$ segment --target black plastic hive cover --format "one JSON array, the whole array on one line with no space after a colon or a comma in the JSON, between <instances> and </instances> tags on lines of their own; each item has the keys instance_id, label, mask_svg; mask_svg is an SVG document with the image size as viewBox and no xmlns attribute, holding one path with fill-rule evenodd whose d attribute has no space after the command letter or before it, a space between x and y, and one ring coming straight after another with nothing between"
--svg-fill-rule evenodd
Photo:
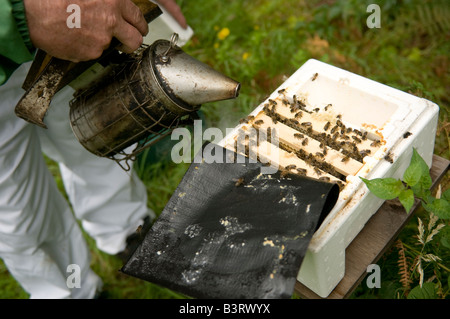
<instances>
[{"instance_id":1,"label":"black plastic hive cover","mask_svg":"<svg viewBox=\"0 0 450 319\"><path fill-rule=\"evenodd\" d=\"M245 158L246 163L209 163L205 161L192 164L156 222L146 235L141 244L121 270L126 274L169 288L194 298L221 298L226 299L249 298L291 298L297 275L314 231L336 203L339 193L338 185L293 175L280 178L280 172L273 174L261 174L262 163L250 163ZM237 154L216 145L215 149L223 152L223 157Z\"/></svg>"}]
</instances>

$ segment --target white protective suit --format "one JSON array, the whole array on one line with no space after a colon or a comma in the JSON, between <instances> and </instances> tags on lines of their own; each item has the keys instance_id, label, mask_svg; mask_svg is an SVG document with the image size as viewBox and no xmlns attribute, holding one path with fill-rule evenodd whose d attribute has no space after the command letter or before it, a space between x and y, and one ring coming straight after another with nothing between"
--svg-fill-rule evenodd
<instances>
[{"instance_id":1,"label":"white protective suit","mask_svg":"<svg viewBox=\"0 0 450 319\"><path fill-rule=\"evenodd\" d=\"M26 122L15 115L14 110L15 106L24 93L22 86L31 62L21 66L0 89L0 256L10 272L32 298L92 298L101 289L102 281L90 268L90 253L76 220L80 220L83 228L95 241L99 249L112 255L120 252L126 247L126 239L143 221L146 216L155 216L147 206L146 188L133 171L126 172L114 161L91 154L77 141L69 125L69 102L72 98L73 90L68 86L57 93L44 120L49 129L44 129ZM57 188L55 180L47 168L42 152L59 164L64 185L74 212ZM67 266L76 264L81 269L80 287L70 288L67 281L73 270ZM151 32L158 32L158 27L167 33L167 24L158 20L159 26L150 26Z\"/></svg>"}]
</instances>

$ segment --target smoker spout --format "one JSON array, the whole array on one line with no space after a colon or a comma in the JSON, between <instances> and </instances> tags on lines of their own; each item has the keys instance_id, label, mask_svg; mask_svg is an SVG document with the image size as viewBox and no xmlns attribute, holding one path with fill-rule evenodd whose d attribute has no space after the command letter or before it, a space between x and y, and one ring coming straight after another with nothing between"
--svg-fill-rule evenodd
<instances>
[{"instance_id":1,"label":"smoker spout","mask_svg":"<svg viewBox=\"0 0 450 319\"><path fill-rule=\"evenodd\" d=\"M241 84L217 71L205 63L201 62L187 54L176 46L169 47L170 44L165 40L155 44L155 59L154 70L160 81L168 95L175 100L180 100L188 105L195 106L217 101L230 99L238 97Z\"/></svg>"}]
</instances>

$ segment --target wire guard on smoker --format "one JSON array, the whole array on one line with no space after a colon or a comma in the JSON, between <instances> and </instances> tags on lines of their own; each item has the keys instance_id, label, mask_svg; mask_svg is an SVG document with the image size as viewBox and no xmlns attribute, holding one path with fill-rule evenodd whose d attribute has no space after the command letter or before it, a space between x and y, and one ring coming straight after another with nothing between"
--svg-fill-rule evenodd
<instances>
[{"instance_id":1,"label":"wire guard on smoker","mask_svg":"<svg viewBox=\"0 0 450 319\"><path fill-rule=\"evenodd\" d=\"M116 67L94 86L77 94L70 104L70 119L73 132L83 146L96 155L110 158L118 162L133 160L138 153L172 132L175 128L192 123L197 111L203 103L238 97L240 87L239 83L225 76L191 57L176 46L177 35L173 35L171 41L163 40L156 41L149 47L144 49L134 57ZM129 153L130 147L138 142L136 148Z\"/></svg>"},{"instance_id":2,"label":"wire guard on smoker","mask_svg":"<svg viewBox=\"0 0 450 319\"><path fill-rule=\"evenodd\" d=\"M71 126L82 144L97 156L108 157L119 161L132 159L142 150L168 134L175 128L179 126L181 115L173 113L166 109L161 101L155 96L153 88L148 83L149 77L144 66L147 49L142 55L124 66L119 67L111 74L110 79L83 92L71 103ZM141 140L145 141L140 143L130 153L126 153L125 149Z\"/></svg>"}]
</instances>

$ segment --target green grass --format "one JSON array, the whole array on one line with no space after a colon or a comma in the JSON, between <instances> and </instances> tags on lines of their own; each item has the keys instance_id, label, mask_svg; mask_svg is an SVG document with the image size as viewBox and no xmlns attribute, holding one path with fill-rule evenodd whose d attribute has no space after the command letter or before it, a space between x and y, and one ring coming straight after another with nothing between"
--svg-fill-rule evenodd
<instances>
[{"instance_id":1,"label":"green grass","mask_svg":"<svg viewBox=\"0 0 450 319\"><path fill-rule=\"evenodd\" d=\"M233 127L281 84L307 60L313 58L339 67L412 94L432 100L440 106L440 113L434 153L445 158L450 158L450 140L449 104L450 78L447 73L450 65L450 24L448 20L450 9L446 1L398 0L375 1L381 6L382 24L380 29L368 29L365 21L369 14L366 10L367 5L373 2L356 0L343 1L323 0L319 1L285 0L225 1L219 0L195 1L178 0L189 23L195 31L195 35L184 48L186 52L242 83L241 93L239 99L203 105L202 111L206 118L207 125L222 128ZM103 278L109 298L178 298L182 296L152 284L122 275L118 271L121 263L114 257L108 256L98 251L90 239L86 236L93 254L93 267ZM139 166L139 171L149 191L149 205L158 215L176 188L188 166L169 163ZM398 248L392 247L379 261L382 273L382 289L368 289L362 282L351 298L405 298L408 290L403 287L400 279L398 264ZM0 263L0 298L26 298L26 295L8 274L4 266ZM448 284L449 272L435 263L430 263L425 268L424 280L430 280L441 287L442 296L448 297ZM417 218L413 217L399 237L408 247L417 248ZM450 265L450 252L441 243L441 239L438 235L426 249L441 258L444 265ZM418 273L411 271L412 287L418 284ZM225 28L229 29L229 36L219 39L219 33ZM441 183L444 190L450 186L448 174ZM413 250L406 248L407 256L410 263L414 257ZM419 211L416 215L427 221L427 212ZM55 178L59 178L54 164L49 163Z\"/></svg>"}]
</instances>

